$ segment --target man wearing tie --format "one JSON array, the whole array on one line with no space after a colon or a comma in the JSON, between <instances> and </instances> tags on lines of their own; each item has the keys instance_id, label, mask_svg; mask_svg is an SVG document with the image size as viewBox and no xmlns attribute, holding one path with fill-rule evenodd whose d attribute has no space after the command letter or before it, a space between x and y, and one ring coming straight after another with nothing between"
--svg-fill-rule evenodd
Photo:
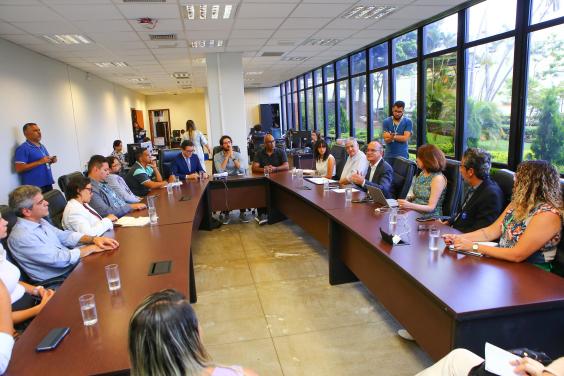
<instances>
[{"instance_id":1,"label":"man wearing tie","mask_svg":"<svg viewBox=\"0 0 564 376\"><path fill-rule=\"evenodd\" d=\"M386 198L393 198L391 190L393 175L393 169L383 158L383 147L378 141L373 141L368 144L366 151L366 157L369 163L368 169L364 176L356 172L351 175L351 181L364 191L367 191L367 186L377 187L381 190Z\"/></svg>"},{"instance_id":2,"label":"man wearing tie","mask_svg":"<svg viewBox=\"0 0 564 376\"><path fill-rule=\"evenodd\" d=\"M208 177L197 155L194 154L195 146L191 140L184 140L181 145L182 152L173 160L171 166L172 174L176 176L180 179L193 180L198 180L200 177L200 173L203 172L205 178Z\"/></svg>"}]
</instances>

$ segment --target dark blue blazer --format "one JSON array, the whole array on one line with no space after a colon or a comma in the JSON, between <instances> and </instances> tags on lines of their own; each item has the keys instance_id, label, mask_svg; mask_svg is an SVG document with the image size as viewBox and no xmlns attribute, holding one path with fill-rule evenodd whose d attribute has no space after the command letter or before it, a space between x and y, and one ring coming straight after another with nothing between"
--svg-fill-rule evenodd
<instances>
[{"instance_id":1,"label":"dark blue blazer","mask_svg":"<svg viewBox=\"0 0 564 376\"><path fill-rule=\"evenodd\" d=\"M365 187L357 186L361 189L366 192L368 186L376 187L380 189L386 198L393 198L391 192L393 176L393 169L383 158L379 163L373 176L372 180L369 180L370 174L371 169L369 164L365 177Z\"/></svg>"},{"instance_id":2,"label":"dark blue blazer","mask_svg":"<svg viewBox=\"0 0 564 376\"><path fill-rule=\"evenodd\" d=\"M200 162L198 157L194 152L190 158L190 168L188 168L188 165L182 153L179 153L177 157L173 159L170 166L172 173L177 176L181 179L184 179L186 175L197 173L201 171L205 171Z\"/></svg>"}]
</instances>

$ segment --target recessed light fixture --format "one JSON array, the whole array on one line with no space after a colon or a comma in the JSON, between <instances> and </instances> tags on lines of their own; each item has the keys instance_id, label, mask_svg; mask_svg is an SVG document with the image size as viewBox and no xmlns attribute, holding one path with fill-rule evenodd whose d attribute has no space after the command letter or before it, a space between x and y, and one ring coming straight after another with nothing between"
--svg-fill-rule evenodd
<instances>
[{"instance_id":1,"label":"recessed light fixture","mask_svg":"<svg viewBox=\"0 0 564 376\"><path fill-rule=\"evenodd\" d=\"M134 78L130 78L129 81L136 83L145 83L147 79L144 77L136 77Z\"/></svg>"},{"instance_id":2,"label":"recessed light fixture","mask_svg":"<svg viewBox=\"0 0 564 376\"><path fill-rule=\"evenodd\" d=\"M246 72L245 75L250 76L255 76L262 75L263 73L263 71L248 71L250 72Z\"/></svg>"},{"instance_id":3,"label":"recessed light fixture","mask_svg":"<svg viewBox=\"0 0 564 376\"><path fill-rule=\"evenodd\" d=\"M377 20L382 18L390 14L395 11L398 7L390 6L364 6L355 6L344 13L340 18L349 19L372 19Z\"/></svg>"},{"instance_id":4,"label":"recessed light fixture","mask_svg":"<svg viewBox=\"0 0 564 376\"><path fill-rule=\"evenodd\" d=\"M281 60L286 61L292 61L297 62L304 61L308 59L308 57L286 57Z\"/></svg>"},{"instance_id":5,"label":"recessed light fixture","mask_svg":"<svg viewBox=\"0 0 564 376\"><path fill-rule=\"evenodd\" d=\"M195 40L190 42L191 49L192 48L207 48L222 47L224 43L224 40L218 39L220 40L211 39L209 39L204 40Z\"/></svg>"},{"instance_id":6,"label":"recessed light fixture","mask_svg":"<svg viewBox=\"0 0 564 376\"><path fill-rule=\"evenodd\" d=\"M233 5L227 4L213 4L209 5L210 10L211 8L209 19L208 16L208 4L190 4L183 6L183 15L185 19L192 20L197 20L195 19L203 20L211 19L213 20L224 19L229 19L231 16ZM221 13L224 16L220 17ZM223 12L221 11L223 6Z\"/></svg>"},{"instance_id":7,"label":"recessed light fixture","mask_svg":"<svg viewBox=\"0 0 564 376\"><path fill-rule=\"evenodd\" d=\"M197 65L205 65L206 63L206 58L194 58L196 59L192 59L192 64Z\"/></svg>"},{"instance_id":8,"label":"recessed light fixture","mask_svg":"<svg viewBox=\"0 0 564 376\"><path fill-rule=\"evenodd\" d=\"M99 63L93 63L97 66L101 68L111 68L116 67L121 68L130 66L125 62L101 62Z\"/></svg>"},{"instance_id":9,"label":"recessed light fixture","mask_svg":"<svg viewBox=\"0 0 564 376\"><path fill-rule=\"evenodd\" d=\"M192 75L191 73L185 72L176 72L171 75L173 78L182 79L190 79Z\"/></svg>"},{"instance_id":10,"label":"recessed light fixture","mask_svg":"<svg viewBox=\"0 0 564 376\"><path fill-rule=\"evenodd\" d=\"M54 44L63 44L67 45L78 44L90 44L93 42L86 37L82 35L76 34L56 34L54 35L43 35L43 37L49 41Z\"/></svg>"},{"instance_id":11,"label":"recessed light fixture","mask_svg":"<svg viewBox=\"0 0 564 376\"><path fill-rule=\"evenodd\" d=\"M334 46L340 42L341 41L340 39L330 38L325 39L317 38L311 38L302 43L302 46Z\"/></svg>"}]
</instances>

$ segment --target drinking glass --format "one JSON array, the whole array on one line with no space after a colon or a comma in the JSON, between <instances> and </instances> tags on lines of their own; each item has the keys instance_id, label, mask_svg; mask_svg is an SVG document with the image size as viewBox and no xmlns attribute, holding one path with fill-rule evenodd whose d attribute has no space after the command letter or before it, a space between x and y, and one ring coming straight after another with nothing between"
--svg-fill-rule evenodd
<instances>
[{"instance_id":1,"label":"drinking glass","mask_svg":"<svg viewBox=\"0 0 564 376\"><path fill-rule=\"evenodd\" d=\"M94 294L86 294L79 297L79 302L84 326L88 326L96 324L98 320L97 315L96 306L94 296Z\"/></svg>"},{"instance_id":2,"label":"drinking glass","mask_svg":"<svg viewBox=\"0 0 564 376\"><path fill-rule=\"evenodd\" d=\"M346 203L350 203L352 200L352 188L348 187L346 188L345 189L345 201Z\"/></svg>"},{"instance_id":3,"label":"drinking glass","mask_svg":"<svg viewBox=\"0 0 564 376\"><path fill-rule=\"evenodd\" d=\"M154 208L149 207L148 211L150 222L150 224L157 224L158 220L158 216L157 213L156 208L152 207Z\"/></svg>"},{"instance_id":4,"label":"drinking glass","mask_svg":"<svg viewBox=\"0 0 564 376\"><path fill-rule=\"evenodd\" d=\"M151 196L147 196L147 206L149 209L153 208L154 210L155 206L155 197L157 196L152 195Z\"/></svg>"},{"instance_id":5,"label":"drinking glass","mask_svg":"<svg viewBox=\"0 0 564 376\"><path fill-rule=\"evenodd\" d=\"M169 182L166 187L167 193L167 194L172 195L173 193L173 183L171 182Z\"/></svg>"},{"instance_id":6,"label":"drinking glass","mask_svg":"<svg viewBox=\"0 0 564 376\"><path fill-rule=\"evenodd\" d=\"M432 226L429 230L429 249L432 251L437 251L438 249L438 240L440 236L440 229L434 226Z\"/></svg>"},{"instance_id":7,"label":"drinking glass","mask_svg":"<svg viewBox=\"0 0 564 376\"><path fill-rule=\"evenodd\" d=\"M323 189L324 191L328 191L330 190L329 179L324 178L323 185Z\"/></svg>"},{"instance_id":8,"label":"drinking glass","mask_svg":"<svg viewBox=\"0 0 564 376\"><path fill-rule=\"evenodd\" d=\"M396 234L397 230L398 216L398 211L396 208L392 208L389 213L388 220L388 228L390 233L392 234Z\"/></svg>"},{"instance_id":9,"label":"drinking glass","mask_svg":"<svg viewBox=\"0 0 564 376\"><path fill-rule=\"evenodd\" d=\"M116 264L112 264L105 266L105 272L109 290L114 291L120 289L121 285L121 284L118 265Z\"/></svg>"}]
</instances>

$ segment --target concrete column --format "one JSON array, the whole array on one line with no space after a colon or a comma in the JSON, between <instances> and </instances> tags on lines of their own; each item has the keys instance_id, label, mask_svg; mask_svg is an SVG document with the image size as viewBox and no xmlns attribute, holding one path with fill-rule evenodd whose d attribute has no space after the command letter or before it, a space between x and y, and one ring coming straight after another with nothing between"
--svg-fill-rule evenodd
<instances>
[{"instance_id":1,"label":"concrete column","mask_svg":"<svg viewBox=\"0 0 564 376\"><path fill-rule=\"evenodd\" d=\"M234 145L238 145L245 163L248 163L247 152L247 142L246 117L244 95L244 77L241 53L214 53L206 55L207 73L207 100L209 111L210 137L210 141L213 146L218 146L219 138L223 135L229 135L232 139Z\"/></svg>"}]
</instances>

